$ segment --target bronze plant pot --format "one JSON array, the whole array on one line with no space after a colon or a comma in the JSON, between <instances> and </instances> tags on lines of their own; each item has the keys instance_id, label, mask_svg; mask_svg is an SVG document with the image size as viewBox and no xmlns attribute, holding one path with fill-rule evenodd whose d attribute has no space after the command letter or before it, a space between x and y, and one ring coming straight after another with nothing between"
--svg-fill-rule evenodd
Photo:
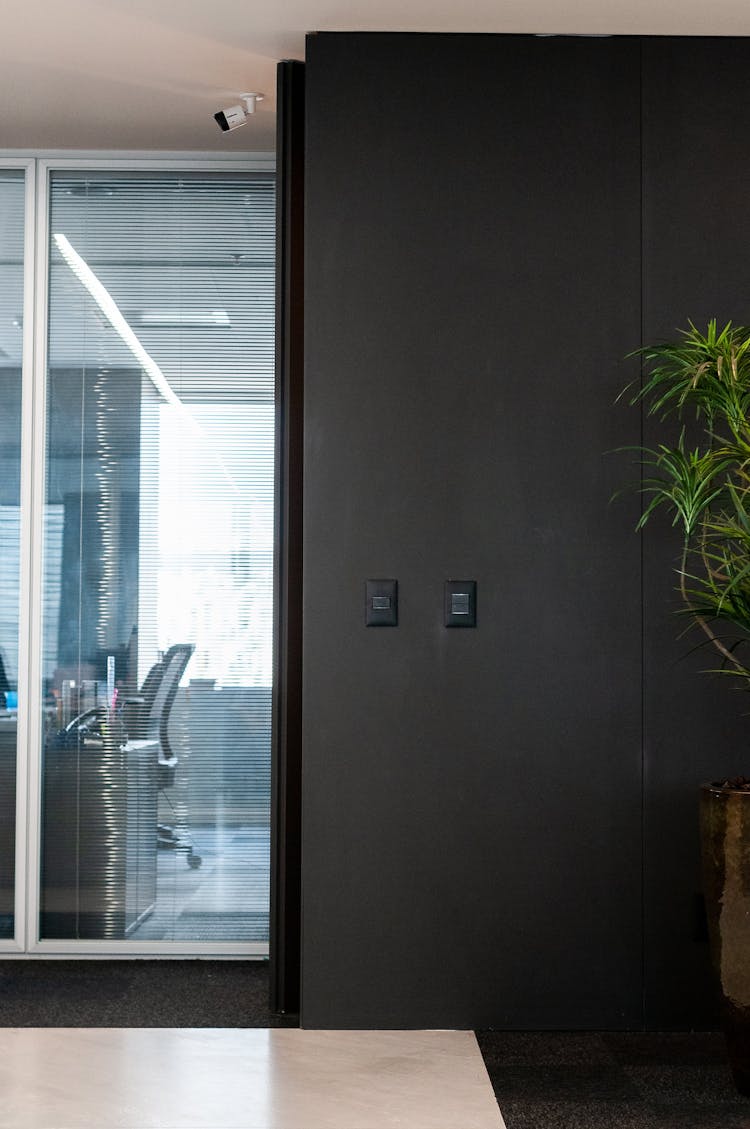
<instances>
[{"instance_id":1,"label":"bronze plant pot","mask_svg":"<svg viewBox=\"0 0 750 1129\"><path fill-rule=\"evenodd\" d=\"M700 816L703 878L712 960L721 991L722 1020L734 1082L740 1093L750 1096L750 792L708 784L701 787Z\"/></svg>"}]
</instances>

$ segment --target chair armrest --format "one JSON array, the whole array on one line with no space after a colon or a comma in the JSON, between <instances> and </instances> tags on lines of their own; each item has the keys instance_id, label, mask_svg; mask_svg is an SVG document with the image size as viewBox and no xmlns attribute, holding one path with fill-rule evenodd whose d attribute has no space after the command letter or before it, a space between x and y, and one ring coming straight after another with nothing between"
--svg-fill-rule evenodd
<instances>
[{"instance_id":1,"label":"chair armrest","mask_svg":"<svg viewBox=\"0 0 750 1129\"><path fill-rule=\"evenodd\" d=\"M106 709L102 706L97 706L85 711L74 718L68 723L63 732L67 734L75 733L81 726L85 726L88 722L97 717L104 717L106 713Z\"/></svg>"}]
</instances>

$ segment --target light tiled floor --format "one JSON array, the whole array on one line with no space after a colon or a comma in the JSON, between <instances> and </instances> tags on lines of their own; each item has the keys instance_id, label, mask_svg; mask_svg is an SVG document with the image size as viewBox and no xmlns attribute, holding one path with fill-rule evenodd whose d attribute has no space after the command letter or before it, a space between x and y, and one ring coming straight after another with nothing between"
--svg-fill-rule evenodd
<instances>
[{"instance_id":1,"label":"light tiled floor","mask_svg":"<svg viewBox=\"0 0 750 1129\"><path fill-rule=\"evenodd\" d=\"M344 1032L287 1030L0 1028L0 1128L5 1129L505 1129L474 1035L469 1032Z\"/></svg>"}]
</instances>

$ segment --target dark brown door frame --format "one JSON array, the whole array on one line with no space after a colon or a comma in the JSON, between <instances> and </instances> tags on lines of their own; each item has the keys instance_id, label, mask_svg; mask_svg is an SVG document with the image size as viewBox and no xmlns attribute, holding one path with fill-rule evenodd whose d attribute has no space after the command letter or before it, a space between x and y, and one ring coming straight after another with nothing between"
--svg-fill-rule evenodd
<instances>
[{"instance_id":1,"label":"dark brown door frame","mask_svg":"<svg viewBox=\"0 0 750 1129\"><path fill-rule=\"evenodd\" d=\"M282 60L277 68L277 163L276 332L276 477L274 634L275 639L272 738L270 973L270 1010L286 1014L299 1013L300 984L301 878L301 710L302 688L302 503L303 399L304 63Z\"/></svg>"}]
</instances>

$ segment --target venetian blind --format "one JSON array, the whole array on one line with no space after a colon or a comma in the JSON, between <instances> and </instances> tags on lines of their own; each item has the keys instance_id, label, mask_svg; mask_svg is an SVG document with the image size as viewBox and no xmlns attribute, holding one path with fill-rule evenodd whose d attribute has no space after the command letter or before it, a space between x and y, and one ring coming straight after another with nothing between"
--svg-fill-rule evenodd
<instances>
[{"instance_id":1,"label":"venetian blind","mask_svg":"<svg viewBox=\"0 0 750 1129\"><path fill-rule=\"evenodd\" d=\"M268 940L274 425L274 182L265 173L58 173L51 181L46 505L63 514L57 604L44 618L45 653L55 652L56 667L45 679L45 813L41 925L42 937L169 942L187 948L196 941L240 946ZM74 719L86 711L95 711L83 726Z\"/></svg>"}]
</instances>

